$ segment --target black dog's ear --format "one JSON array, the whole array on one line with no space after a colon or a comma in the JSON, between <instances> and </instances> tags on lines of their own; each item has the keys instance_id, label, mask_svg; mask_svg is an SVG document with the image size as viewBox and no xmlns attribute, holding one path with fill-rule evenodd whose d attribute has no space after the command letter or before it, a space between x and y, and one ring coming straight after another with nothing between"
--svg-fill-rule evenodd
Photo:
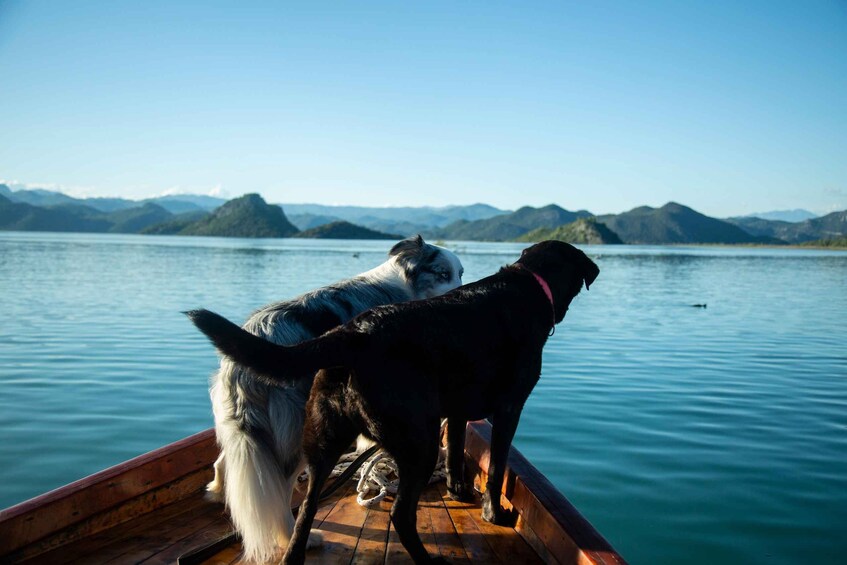
<instances>
[{"instance_id":1,"label":"black dog's ear","mask_svg":"<svg viewBox=\"0 0 847 565\"><path fill-rule=\"evenodd\" d=\"M586 290L589 290L590 284L593 284L599 274L599 267L592 261L587 257L585 257L584 272L583 278L585 284Z\"/></svg>"},{"instance_id":2,"label":"black dog's ear","mask_svg":"<svg viewBox=\"0 0 847 565\"><path fill-rule=\"evenodd\" d=\"M425 242L420 234L403 240L394 245L389 252L389 257L391 257L407 253L412 254L420 252L424 246Z\"/></svg>"}]
</instances>

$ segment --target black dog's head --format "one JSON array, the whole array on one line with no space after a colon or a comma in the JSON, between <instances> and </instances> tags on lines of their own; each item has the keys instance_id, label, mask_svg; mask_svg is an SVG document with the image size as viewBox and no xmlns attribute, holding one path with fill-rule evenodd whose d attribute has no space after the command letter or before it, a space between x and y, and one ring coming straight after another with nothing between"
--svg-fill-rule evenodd
<instances>
[{"instance_id":1,"label":"black dog's head","mask_svg":"<svg viewBox=\"0 0 847 565\"><path fill-rule=\"evenodd\" d=\"M548 240L536 244L524 250L517 263L542 277L549 284L553 297L556 323L561 322L565 315L572 300L581 290L583 282L587 290L596 279L599 274L599 267L580 250L570 244L560 241Z\"/></svg>"}]
</instances>

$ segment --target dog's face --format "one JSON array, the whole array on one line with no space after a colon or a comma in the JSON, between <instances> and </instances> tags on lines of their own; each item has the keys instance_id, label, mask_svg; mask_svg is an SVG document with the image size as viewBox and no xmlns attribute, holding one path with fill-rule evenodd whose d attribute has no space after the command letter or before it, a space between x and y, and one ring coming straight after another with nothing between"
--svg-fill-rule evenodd
<instances>
[{"instance_id":1,"label":"dog's face","mask_svg":"<svg viewBox=\"0 0 847 565\"><path fill-rule=\"evenodd\" d=\"M556 324L562 321L572 300L581 290L584 282L587 291L599 274L599 267L581 251L568 243L558 241L548 240L536 244L524 250L520 258L517 262L544 278L549 285L553 294L555 311Z\"/></svg>"},{"instance_id":2,"label":"dog's face","mask_svg":"<svg viewBox=\"0 0 847 565\"><path fill-rule=\"evenodd\" d=\"M407 282L412 289L416 299L422 299L429 298L443 294L461 285L461 279L464 271L461 263L456 255L447 249L434 245L425 243L422 237L418 235L398 242L389 252L389 256L393 258L402 270Z\"/></svg>"}]
</instances>

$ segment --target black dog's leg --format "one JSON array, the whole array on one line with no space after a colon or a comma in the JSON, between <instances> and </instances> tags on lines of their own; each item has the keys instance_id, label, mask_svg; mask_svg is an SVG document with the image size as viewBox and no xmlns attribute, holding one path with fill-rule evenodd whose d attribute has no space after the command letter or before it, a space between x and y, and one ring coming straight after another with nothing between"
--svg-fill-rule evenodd
<instances>
[{"instance_id":1,"label":"black dog's leg","mask_svg":"<svg viewBox=\"0 0 847 565\"><path fill-rule=\"evenodd\" d=\"M416 530L416 514L418 502L421 494L426 487L438 460L437 422L432 434L417 441L410 441L405 449L393 454L398 467L399 481L398 492L391 510L391 521L403 545L416 564L431 563L448 563L442 557L430 558Z\"/></svg>"},{"instance_id":2,"label":"black dog's leg","mask_svg":"<svg viewBox=\"0 0 847 565\"><path fill-rule=\"evenodd\" d=\"M351 424L346 421L321 438L321 447L304 445L304 450L308 455L309 480L306 497L300 507L293 534L285 553L282 562L287 565L302 564L305 560L305 554L309 535L319 504L319 497L325 483L339 458L356 437ZM309 438L304 436L304 442L309 442Z\"/></svg>"},{"instance_id":3,"label":"black dog's leg","mask_svg":"<svg viewBox=\"0 0 847 565\"><path fill-rule=\"evenodd\" d=\"M492 424L492 435L490 459L485 493L483 495L482 519L500 525L511 525L511 518L501 506L500 499L507 459L512 440L518 425L521 407L505 407L495 412Z\"/></svg>"},{"instance_id":4,"label":"black dog's leg","mask_svg":"<svg viewBox=\"0 0 847 565\"><path fill-rule=\"evenodd\" d=\"M446 464L447 474L446 481L448 494L454 500L465 502L473 500L472 487L465 481L464 472L464 446L467 421L461 418L448 418L447 437L447 449Z\"/></svg>"}]
</instances>

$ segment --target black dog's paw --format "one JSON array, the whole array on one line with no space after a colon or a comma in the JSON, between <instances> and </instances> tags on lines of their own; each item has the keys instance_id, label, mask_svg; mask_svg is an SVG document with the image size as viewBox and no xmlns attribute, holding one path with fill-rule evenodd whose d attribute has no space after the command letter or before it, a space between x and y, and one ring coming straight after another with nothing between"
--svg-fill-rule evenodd
<instances>
[{"instance_id":1,"label":"black dog's paw","mask_svg":"<svg viewBox=\"0 0 847 565\"><path fill-rule=\"evenodd\" d=\"M462 482L456 482L458 483L448 484L447 489L448 494L452 500L460 502L473 502L474 496L472 485Z\"/></svg>"},{"instance_id":2,"label":"black dog's paw","mask_svg":"<svg viewBox=\"0 0 847 565\"><path fill-rule=\"evenodd\" d=\"M440 565L449 565L450 563L451 562L444 558L439 556L439 557L430 558L430 563Z\"/></svg>"},{"instance_id":3,"label":"black dog's paw","mask_svg":"<svg viewBox=\"0 0 847 565\"><path fill-rule=\"evenodd\" d=\"M482 508L482 518L487 521L496 525L512 527L516 524L517 514L515 511L507 511L498 503L493 503L487 493L484 496Z\"/></svg>"},{"instance_id":4,"label":"black dog's paw","mask_svg":"<svg viewBox=\"0 0 847 565\"><path fill-rule=\"evenodd\" d=\"M517 513L500 508L496 511L494 511L483 509L482 516L483 519L498 526L514 527L517 519Z\"/></svg>"},{"instance_id":5,"label":"black dog's paw","mask_svg":"<svg viewBox=\"0 0 847 565\"><path fill-rule=\"evenodd\" d=\"M498 512L490 505L483 505L482 511L481 515L483 520L492 523L497 524Z\"/></svg>"},{"instance_id":6,"label":"black dog's paw","mask_svg":"<svg viewBox=\"0 0 847 565\"><path fill-rule=\"evenodd\" d=\"M497 515L501 510L500 505L498 504L492 503L489 493L486 491L483 495L482 512L481 514L484 521L497 524Z\"/></svg>"}]
</instances>

